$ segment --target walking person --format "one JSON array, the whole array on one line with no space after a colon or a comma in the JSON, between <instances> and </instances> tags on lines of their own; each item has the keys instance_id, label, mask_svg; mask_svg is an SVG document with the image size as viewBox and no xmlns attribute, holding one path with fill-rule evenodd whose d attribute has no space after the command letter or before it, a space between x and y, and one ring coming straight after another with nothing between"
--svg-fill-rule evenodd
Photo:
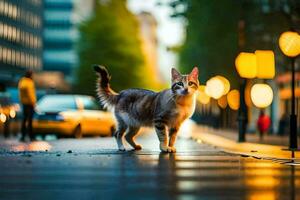
<instances>
[{"instance_id":1,"label":"walking person","mask_svg":"<svg viewBox=\"0 0 300 200\"><path fill-rule=\"evenodd\" d=\"M20 140L25 142L25 138L27 134L29 136L31 140L35 140L35 136L33 134L32 126L32 122L36 101L35 86L33 80L33 73L31 70L27 70L29 71L26 71L25 76L21 78L18 85L19 93L19 98L23 108L23 117L21 129L22 136Z\"/></svg>"},{"instance_id":2,"label":"walking person","mask_svg":"<svg viewBox=\"0 0 300 200\"><path fill-rule=\"evenodd\" d=\"M264 110L261 110L260 113L259 117L257 121L257 127L259 131L260 140L262 140L264 135L265 134L266 134L270 127L271 123L270 117L269 116L265 114Z\"/></svg>"}]
</instances>

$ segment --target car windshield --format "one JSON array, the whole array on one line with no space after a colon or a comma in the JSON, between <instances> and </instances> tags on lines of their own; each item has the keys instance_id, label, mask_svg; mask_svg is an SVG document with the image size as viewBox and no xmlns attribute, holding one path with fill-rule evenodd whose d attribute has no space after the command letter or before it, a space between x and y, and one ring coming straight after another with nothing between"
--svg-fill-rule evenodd
<instances>
[{"instance_id":1,"label":"car windshield","mask_svg":"<svg viewBox=\"0 0 300 200\"><path fill-rule=\"evenodd\" d=\"M81 101L85 110L99 110L100 108L96 101L93 97L85 96L87 97L83 96L79 96L81 97L77 98Z\"/></svg>"},{"instance_id":2,"label":"car windshield","mask_svg":"<svg viewBox=\"0 0 300 200\"><path fill-rule=\"evenodd\" d=\"M77 108L74 96L64 95L50 95L44 97L38 102L37 109L42 112L59 112L68 110L72 110L77 109Z\"/></svg>"}]
</instances>

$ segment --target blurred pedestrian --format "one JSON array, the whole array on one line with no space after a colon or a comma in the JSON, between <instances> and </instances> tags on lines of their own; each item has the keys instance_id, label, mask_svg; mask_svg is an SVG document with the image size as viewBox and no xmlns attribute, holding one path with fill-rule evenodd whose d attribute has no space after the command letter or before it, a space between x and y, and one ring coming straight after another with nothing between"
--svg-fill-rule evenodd
<instances>
[{"instance_id":1,"label":"blurred pedestrian","mask_svg":"<svg viewBox=\"0 0 300 200\"><path fill-rule=\"evenodd\" d=\"M29 136L31 140L35 140L35 136L33 134L32 126L32 122L36 101L35 86L33 80L33 73L31 70L27 70L29 71L26 71L25 76L21 78L18 85L19 93L19 98L23 108L23 117L21 129L22 134L21 141L25 141L25 138L27 134Z\"/></svg>"},{"instance_id":2,"label":"blurred pedestrian","mask_svg":"<svg viewBox=\"0 0 300 200\"><path fill-rule=\"evenodd\" d=\"M264 139L263 138L263 135L266 134L270 127L271 123L270 117L269 116L265 114L264 110L261 110L260 113L259 117L257 121L257 127L259 131L260 140Z\"/></svg>"}]
</instances>

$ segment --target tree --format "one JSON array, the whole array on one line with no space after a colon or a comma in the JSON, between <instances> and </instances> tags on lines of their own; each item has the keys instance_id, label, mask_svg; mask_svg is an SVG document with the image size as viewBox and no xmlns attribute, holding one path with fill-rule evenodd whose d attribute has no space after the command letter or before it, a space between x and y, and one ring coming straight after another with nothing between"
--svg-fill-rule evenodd
<instances>
[{"instance_id":1,"label":"tree","mask_svg":"<svg viewBox=\"0 0 300 200\"><path fill-rule=\"evenodd\" d=\"M234 65L234 61L238 48L237 40L238 36L237 31L237 23L238 19L237 4L235 0L225 1L212 0L200 1L195 0L190 2L191 4L188 8L186 16L188 21L186 36L186 41L180 55L180 63L182 67L190 69L194 66L198 66L200 71L200 81L203 83L212 76L220 74L228 78L232 83L237 81Z\"/></svg>"},{"instance_id":2,"label":"tree","mask_svg":"<svg viewBox=\"0 0 300 200\"><path fill-rule=\"evenodd\" d=\"M181 70L187 72L191 70L194 65L199 66L200 72L200 81L203 83L213 75L220 74L229 79L234 88L237 86L238 75L235 70L234 63L236 57L239 51L244 51L253 52L258 49L270 49L275 51L276 55L276 63L281 63L278 67L283 65L282 59L278 45L278 39L281 32L288 30L288 18L292 18L299 19L300 2L295 0L271 1L253 1L243 0L239 1L233 0L171 0L170 5L173 9L172 17L183 17L186 21L186 39L179 52ZM238 47L239 34L238 24L240 19L245 22L244 39L245 43L242 47Z\"/></svg>"},{"instance_id":3,"label":"tree","mask_svg":"<svg viewBox=\"0 0 300 200\"><path fill-rule=\"evenodd\" d=\"M131 87L143 87L145 84L142 75L142 69L144 62L140 45L138 25L138 22L134 15L128 11L125 0L107 0L105 1L96 1L95 9L95 13L89 20L82 23L79 29L80 31L80 38L78 44L78 49L80 64L76 74L77 74L77 78L74 90L79 93L93 95L95 95L95 82L96 76L91 66L93 64L100 64L106 66L112 78L111 83L112 88L117 91Z\"/></svg>"}]
</instances>

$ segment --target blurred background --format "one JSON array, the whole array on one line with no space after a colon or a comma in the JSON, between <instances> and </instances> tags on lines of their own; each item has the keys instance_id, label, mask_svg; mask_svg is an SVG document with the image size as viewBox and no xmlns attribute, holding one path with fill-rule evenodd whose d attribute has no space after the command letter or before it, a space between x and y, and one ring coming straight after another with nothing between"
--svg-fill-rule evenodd
<instances>
[{"instance_id":1,"label":"blurred background","mask_svg":"<svg viewBox=\"0 0 300 200\"><path fill-rule=\"evenodd\" d=\"M288 30L300 31L300 2L295 0L148 0L41 0L0 0L0 89L1 133L7 131L11 134L19 134L18 120L21 116L17 84L27 69L34 70L34 79L38 99L50 94L75 94L95 96L95 83L96 77L91 67L92 63L106 66L112 76L111 87L117 91L131 87L151 89L157 91L168 88L170 83L170 68L175 67L183 73L189 73L194 66L198 66L200 73L199 81L203 86L212 76L221 75L229 81L231 90L238 90L241 81L235 67L235 58L241 51L252 52L256 50L272 50L275 55L276 76L272 79L265 80L273 89L273 102L263 110L271 117L271 125L268 131L270 135L285 135L289 133L288 117L291 105L290 79L290 60L282 54L279 48L278 40L281 33ZM218 100L208 97L199 97L193 120L200 125L237 133L238 123L239 95L232 95L233 103L229 103L226 97ZM250 86L262 80L254 79L247 79L245 93L247 123L247 133L255 133L257 120L261 109L255 107L250 100ZM296 111L300 116L300 63L299 58L296 62Z\"/></svg>"}]
</instances>

